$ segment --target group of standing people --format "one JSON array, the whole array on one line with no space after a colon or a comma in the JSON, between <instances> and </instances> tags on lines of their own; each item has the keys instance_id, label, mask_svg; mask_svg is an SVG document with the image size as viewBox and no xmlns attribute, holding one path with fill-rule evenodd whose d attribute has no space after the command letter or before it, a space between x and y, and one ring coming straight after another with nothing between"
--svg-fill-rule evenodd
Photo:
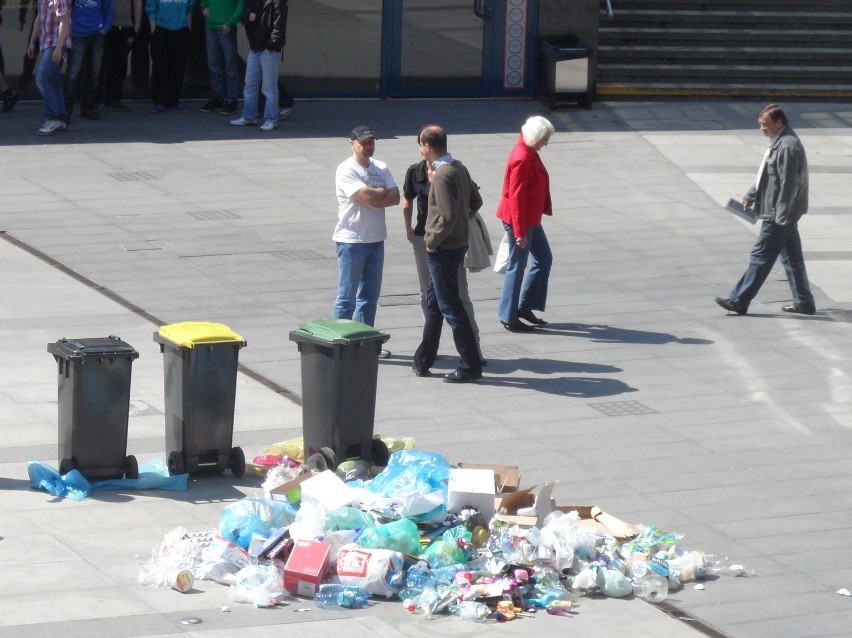
<instances>
[{"instance_id":1,"label":"group of standing people","mask_svg":"<svg viewBox=\"0 0 852 638\"><path fill-rule=\"evenodd\" d=\"M461 363L443 378L446 383L467 383L481 380L483 365L487 364L479 345L478 328L467 288L466 268L481 269L491 249L486 229L478 214L483 203L479 190L465 166L449 153L445 129L435 124L423 127L416 136L422 160L408 168L404 186L403 213L407 237L413 246L425 321L422 340L413 357L413 373L419 377L428 376L436 359L444 320L450 326ZM350 134L351 157L339 165L335 176L339 208L338 221L332 238L336 243L339 265L339 283L333 316L374 325L381 285L386 232L385 209L400 203L400 192L386 164L373 158L377 136L369 126L358 126ZM511 245L498 316L507 331L526 332L546 323L532 312L545 310L552 256L541 222L543 215L552 215L548 174L538 154L555 132L553 125L542 116L529 117L507 164L497 215L502 221ZM528 260L533 263L525 277ZM413 205L418 207L415 221Z\"/></svg>"},{"instance_id":2,"label":"group of standing people","mask_svg":"<svg viewBox=\"0 0 852 638\"><path fill-rule=\"evenodd\" d=\"M159 114L169 109L187 109L181 98L191 44L190 25L195 0L145 0L144 8L141 0L38 0L38 11L26 54L34 60L39 49L41 53L36 74L36 84L43 97L46 119L37 134L50 135L66 130L79 94L81 118L100 120L100 104L118 111L130 110L120 99L127 72L127 59L145 13L150 27L151 85L152 113ZM206 48L211 88L210 98L201 110L236 114L239 86L239 57L237 51L237 23L244 24L250 47L246 67L243 113L230 124L241 126L256 124L259 99L265 99L261 131L276 129L280 117L286 117L293 108L292 99L284 90L279 97L278 64L285 41L288 0L198 0L205 21ZM2 78L0 85L4 111L11 111L17 101L17 95ZM60 72L68 50L64 83Z\"/></svg>"}]
</instances>

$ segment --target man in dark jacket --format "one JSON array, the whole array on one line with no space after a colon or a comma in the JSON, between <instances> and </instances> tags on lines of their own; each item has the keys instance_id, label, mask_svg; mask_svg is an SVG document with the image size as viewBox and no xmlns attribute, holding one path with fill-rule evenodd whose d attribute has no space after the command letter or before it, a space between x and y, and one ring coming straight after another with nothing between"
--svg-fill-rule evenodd
<instances>
[{"instance_id":1,"label":"man in dark jacket","mask_svg":"<svg viewBox=\"0 0 852 638\"><path fill-rule=\"evenodd\" d=\"M287 10L287 0L245 0L241 22L245 27L250 49L246 62L243 112L240 118L230 121L233 126L257 125L258 91L262 91L266 99L260 131L271 131L277 128L279 115L277 82L278 78L278 64L285 41Z\"/></svg>"}]
</instances>

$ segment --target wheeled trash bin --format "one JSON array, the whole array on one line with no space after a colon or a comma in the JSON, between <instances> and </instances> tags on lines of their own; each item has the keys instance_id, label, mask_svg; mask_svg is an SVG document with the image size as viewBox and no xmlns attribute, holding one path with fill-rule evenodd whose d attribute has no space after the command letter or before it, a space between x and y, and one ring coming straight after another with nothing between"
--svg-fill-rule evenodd
<instances>
[{"instance_id":1,"label":"wheeled trash bin","mask_svg":"<svg viewBox=\"0 0 852 638\"><path fill-rule=\"evenodd\" d=\"M236 388L239 350L246 345L246 341L223 324L206 322L184 322L164 326L152 336L164 356L165 437L169 471L172 475L186 473L221 472L229 468L235 477L243 477L245 470L245 457L241 448L232 446Z\"/></svg>"},{"instance_id":2,"label":"wheeled trash bin","mask_svg":"<svg viewBox=\"0 0 852 638\"><path fill-rule=\"evenodd\" d=\"M101 480L125 477L131 479L138 478L138 464L135 457L126 455L129 412L132 362L140 355L134 348L114 335L105 338L63 339L47 344L47 351L54 356L58 366L58 445L59 472L63 475L76 468L89 480Z\"/></svg>"},{"instance_id":3,"label":"wheeled trash bin","mask_svg":"<svg viewBox=\"0 0 852 638\"><path fill-rule=\"evenodd\" d=\"M359 458L377 465L387 465L388 449L380 439L374 439L373 433L379 352L390 336L363 323L343 319L311 321L288 333L290 340L296 342L301 356L301 366L304 452L306 459L317 453L323 454L329 467L335 468L339 462L351 458Z\"/></svg>"}]
</instances>

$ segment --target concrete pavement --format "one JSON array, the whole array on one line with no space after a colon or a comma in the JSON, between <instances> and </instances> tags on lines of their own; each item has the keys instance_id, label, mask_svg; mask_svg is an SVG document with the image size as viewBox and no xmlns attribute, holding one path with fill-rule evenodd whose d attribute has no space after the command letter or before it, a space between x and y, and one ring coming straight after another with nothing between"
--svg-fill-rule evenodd
<instances>
[{"instance_id":1,"label":"concrete pavement","mask_svg":"<svg viewBox=\"0 0 852 638\"><path fill-rule=\"evenodd\" d=\"M0 319L5 347L0 371L0 565L0 636L277 636L281 624L300 623L315 636L354 631L383 635L563 632L567 626L583 635L694 637L696 629L641 601L584 600L575 619L542 616L488 628L449 619L433 623L410 617L398 603L383 603L358 613L301 612L304 601L267 611L228 604L225 588L203 581L190 596L136 585L137 563L174 526L201 529L215 525L223 505L259 488L258 479L223 476L193 478L188 492L96 493L84 502L60 501L27 486L27 459L56 463L56 366L45 345L62 337L119 336L141 352L133 366L128 451L144 461L164 456L162 358L151 336L159 324L190 320L221 321L248 339L239 360L252 373L239 376L234 441L251 457L267 445L301 434L299 354L287 333L302 322L330 316L336 285L336 261L330 237L335 215L333 168L348 155L347 134L354 124L371 124L381 137L376 152L401 184L407 165L418 159L415 134L425 122L445 125L453 155L465 162L481 188L493 241L501 232L494 214L505 159L526 116L539 112L551 118L558 132L542 155L551 175L555 215L545 223L555 258L545 328L525 336L504 332L494 316L502 279L489 271L469 277L488 364L483 383L458 387L411 375L411 358L422 328L414 267L398 207L389 211L383 295L376 326L389 332L393 358L380 364L375 430L387 436L413 436L419 446L453 460L518 464L526 487L557 479L556 498L562 504L595 504L626 521L648 523L684 534L683 546L729 557L756 570L757 578L723 578L671 594L671 602L704 625L738 638L846 636L852 602L834 592L852 584L849 536L852 527L849 328L852 304L849 200L852 195L852 110L843 103L783 104L809 152L813 209L800 227L819 312L812 318L781 313L790 293L779 266L745 316L727 316L712 300L728 292L746 265L756 230L720 208L749 186L765 146L753 102L599 103L591 110L547 111L534 101L305 101L272 135L229 126L224 117L195 111L148 115L145 103L99 122L75 121L68 133L39 139L40 106L26 103L0 119L3 165L0 175L0 253L4 283ZM452 342L447 338L436 370L452 369ZM204 621L192 626L179 622L190 614Z\"/></svg>"}]
</instances>

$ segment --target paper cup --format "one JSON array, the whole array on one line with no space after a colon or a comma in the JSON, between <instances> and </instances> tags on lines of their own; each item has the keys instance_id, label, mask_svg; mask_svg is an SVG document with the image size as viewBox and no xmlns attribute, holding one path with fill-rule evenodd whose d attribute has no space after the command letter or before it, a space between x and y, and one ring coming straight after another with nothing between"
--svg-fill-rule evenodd
<instances>
[{"instance_id":1,"label":"paper cup","mask_svg":"<svg viewBox=\"0 0 852 638\"><path fill-rule=\"evenodd\" d=\"M184 593L192 589L194 582L194 578L191 571L185 569L173 571L169 574L167 580L170 587L182 593Z\"/></svg>"}]
</instances>

